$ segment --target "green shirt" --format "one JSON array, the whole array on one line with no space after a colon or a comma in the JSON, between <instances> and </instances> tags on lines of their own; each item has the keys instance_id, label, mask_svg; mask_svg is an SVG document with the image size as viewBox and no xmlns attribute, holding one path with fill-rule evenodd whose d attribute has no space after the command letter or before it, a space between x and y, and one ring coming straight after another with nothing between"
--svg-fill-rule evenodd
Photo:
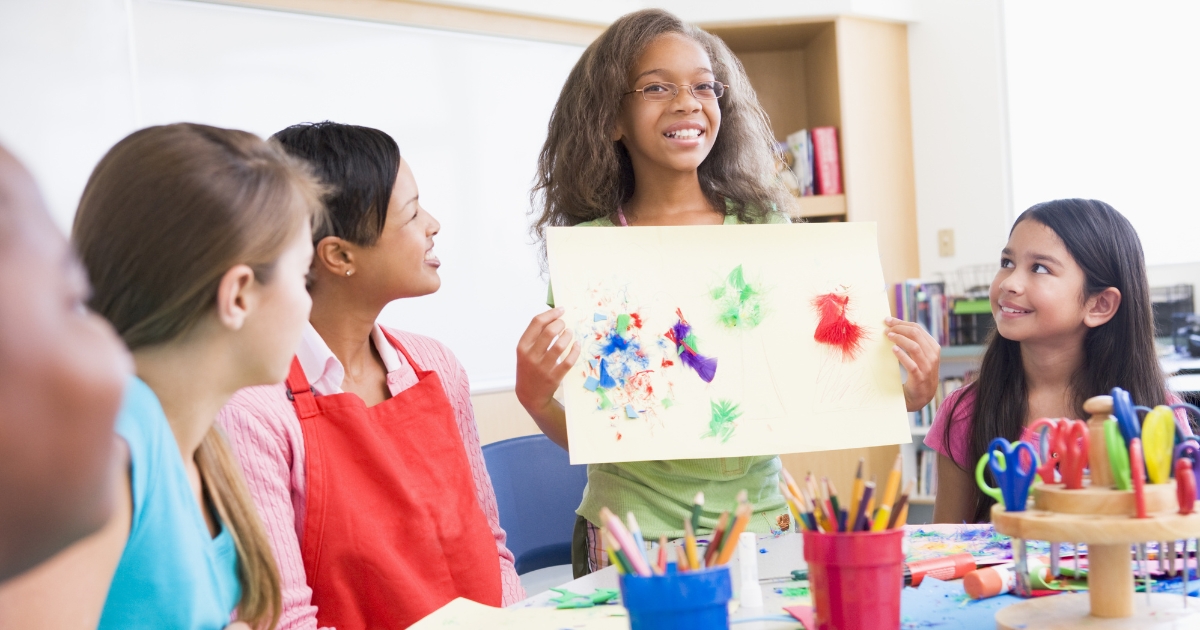
<instances>
[{"instance_id":1,"label":"green shirt","mask_svg":"<svg viewBox=\"0 0 1200 630\"><path fill-rule=\"evenodd\" d=\"M777 515L786 513L786 504L778 488L782 463L777 455L729 458L673 460L595 464L588 465L588 482L577 514L594 524L600 525L599 511L605 506L620 516L633 511L646 539L653 540L665 535L673 539L683 536L683 520L690 517L693 498L698 491L704 491L705 502L700 521L702 530L706 532L713 528L722 511L733 511L738 492L745 489L755 512L747 530L765 534L775 527ZM615 227L609 218L581 223L576 227ZM791 223L786 217L773 212L765 218L764 223ZM737 215L726 215L724 225L739 224ZM552 287L548 287L548 305L554 306Z\"/></svg>"}]
</instances>

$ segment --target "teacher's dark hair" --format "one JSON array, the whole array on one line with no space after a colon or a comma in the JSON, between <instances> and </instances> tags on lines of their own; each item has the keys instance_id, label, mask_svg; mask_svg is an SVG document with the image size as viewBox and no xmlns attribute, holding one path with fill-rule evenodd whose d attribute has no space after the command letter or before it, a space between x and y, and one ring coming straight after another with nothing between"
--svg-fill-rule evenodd
<instances>
[{"instance_id":1,"label":"teacher's dark hair","mask_svg":"<svg viewBox=\"0 0 1200 630\"><path fill-rule=\"evenodd\" d=\"M1107 393L1117 385L1129 391L1137 404L1154 407L1165 402L1165 380L1155 353L1153 319L1142 246L1134 228L1124 216L1104 202L1084 199L1063 199L1036 204L1020 215L1014 225L1033 220L1053 230L1085 274L1085 285L1079 299L1084 301L1111 286L1121 293L1121 303L1111 320L1086 332L1083 365L1074 376L1070 390L1078 418L1088 418L1082 407L1086 398ZM1013 442L1021 437L1028 412L1028 395L1019 342L1008 340L992 330L976 381L970 385L975 395L966 459L969 474L995 437L1004 437ZM974 522L988 522L993 501L974 486ZM944 442L950 445L951 423L945 426ZM958 410L952 409L949 418Z\"/></svg>"},{"instance_id":2,"label":"teacher's dark hair","mask_svg":"<svg viewBox=\"0 0 1200 630\"><path fill-rule=\"evenodd\" d=\"M401 157L398 145L388 133L372 128L325 121L292 125L271 136L291 155L307 161L329 189L323 200L327 210L327 220L324 227L313 232L314 244L329 236L335 236L360 246L372 246L377 240L385 224L389 202L399 169Z\"/></svg>"}]
</instances>

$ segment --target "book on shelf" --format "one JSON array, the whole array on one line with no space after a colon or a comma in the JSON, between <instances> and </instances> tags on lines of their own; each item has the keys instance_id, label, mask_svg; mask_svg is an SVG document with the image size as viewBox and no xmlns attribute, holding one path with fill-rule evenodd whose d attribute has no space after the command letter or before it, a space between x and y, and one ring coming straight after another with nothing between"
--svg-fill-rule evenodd
<instances>
[{"instance_id":1,"label":"book on shelf","mask_svg":"<svg viewBox=\"0 0 1200 630\"><path fill-rule=\"evenodd\" d=\"M792 169L796 178L800 196L810 196L814 194L813 149L812 139L809 130L803 129L787 136L786 142L788 150L792 157Z\"/></svg>"},{"instance_id":2,"label":"book on shelf","mask_svg":"<svg viewBox=\"0 0 1200 630\"><path fill-rule=\"evenodd\" d=\"M944 282L926 282L915 278L894 285L896 312L896 318L918 323L942 346L983 345L995 325L988 298L970 299L946 295Z\"/></svg>"},{"instance_id":3,"label":"book on shelf","mask_svg":"<svg viewBox=\"0 0 1200 630\"><path fill-rule=\"evenodd\" d=\"M811 133L813 152L813 166L816 194L822 195L842 194L842 188L838 141L836 128L829 126L812 128Z\"/></svg>"},{"instance_id":4,"label":"book on shelf","mask_svg":"<svg viewBox=\"0 0 1200 630\"><path fill-rule=\"evenodd\" d=\"M964 379L957 377L948 377L941 380L930 403L918 411L910 412L910 423L913 429L931 427L942 402L952 393L964 385Z\"/></svg>"},{"instance_id":5,"label":"book on shelf","mask_svg":"<svg viewBox=\"0 0 1200 630\"><path fill-rule=\"evenodd\" d=\"M937 487L937 452L928 449L924 449L917 452L917 484L916 491L919 496L933 497L936 493Z\"/></svg>"}]
</instances>

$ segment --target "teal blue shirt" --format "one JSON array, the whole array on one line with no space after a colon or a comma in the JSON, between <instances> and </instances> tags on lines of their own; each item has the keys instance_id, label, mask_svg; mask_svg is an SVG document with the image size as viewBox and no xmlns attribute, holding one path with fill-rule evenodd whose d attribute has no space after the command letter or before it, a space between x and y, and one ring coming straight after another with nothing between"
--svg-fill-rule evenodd
<instances>
[{"instance_id":1,"label":"teal blue shirt","mask_svg":"<svg viewBox=\"0 0 1200 630\"><path fill-rule=\"evenodd\" d=\"M128 386L116 426L117 433L127 442L130 453L133 508L130 533L111 585L99 625L100 630L154 629L159 630L219 630L228 625L240 596L235 545L226 527L213 539L190 486L180 452L157 395L142 381L134 376Z\"/></svg>"}]
</instances>

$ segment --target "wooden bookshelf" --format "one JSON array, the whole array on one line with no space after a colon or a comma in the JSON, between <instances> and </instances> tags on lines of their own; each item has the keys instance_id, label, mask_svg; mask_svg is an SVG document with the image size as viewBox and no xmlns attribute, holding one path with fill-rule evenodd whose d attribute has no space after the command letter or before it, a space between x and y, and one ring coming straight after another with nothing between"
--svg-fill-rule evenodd
<instances>
[{"instance_id":1,"label":"wooden bookshelf","mask_svg":"<svg viewBox=\"0 0 1200 630\"><path fill-rule=\"evenodd\" d=\"M700 24L704 29L722 38L740 60L760 101L770 118L777 141L800 129L831 125L838 129L844 195L801 197L796 216L813 221L876 221L885 280L889 285L919 275L908 75L906 25L846 17L813 20ZM784 465L798 477L809 471L828 476L842 492L849 492L859 457L865 458L869 473L883 480L890 469L899 447L884 447L783 455Z\"/></svg>"}]
</instances>

